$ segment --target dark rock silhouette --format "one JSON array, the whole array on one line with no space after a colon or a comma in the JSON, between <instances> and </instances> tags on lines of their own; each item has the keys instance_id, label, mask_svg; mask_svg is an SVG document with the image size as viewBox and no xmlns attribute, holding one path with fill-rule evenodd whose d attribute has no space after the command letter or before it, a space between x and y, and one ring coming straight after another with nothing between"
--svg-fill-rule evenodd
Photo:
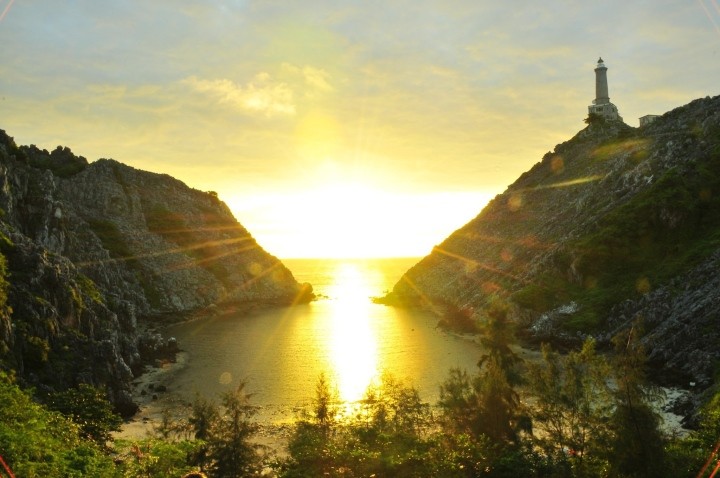
<instances>
[{"instance_id":1,"label":"dark rock silhouette","mask_svg":"<svg viewBox=\"0 0 720 478\"><path fill-rule=\"evenodd\" d=\"M444 303L461 310L473 310L479 318L488 298L497 294L512 303L513 315L526 339L573 345L592 334L602 343L640 317L645 318L645 340L658 379L702 388L709 385L720 357L720 244L720 214L720 97L708 97L668 112L639 130L615 121L590 125L564 144L560 144L487 205L477 217L451 235L403 276L385 302L435 308L442 314Z\"/></svg>"},{"instance_id":2,"label":"dark rock silhouette","mask_svg":"<svg viewBox=\"0 0 720 478\"><path fill-rule=\"evenodd\" d=\"M16 370L21 380L41 390L55 390L86 383L108 388L114 404L127 416L135 411L129 391L131 379L141 371L143 364L178 352L178 343L149 331L157 321L176 320L218 304L280 305L311 298L311 288L298 284L288 269L276 258L264 251L215 194L194 190L169 176L141 171L106 158L89 164L66 148L59 147L51 153L32 146L18 146L2 130L0 135L0 249L7 262L7 300L0 311L0 365Z\"/></svg>"}]
</instances>

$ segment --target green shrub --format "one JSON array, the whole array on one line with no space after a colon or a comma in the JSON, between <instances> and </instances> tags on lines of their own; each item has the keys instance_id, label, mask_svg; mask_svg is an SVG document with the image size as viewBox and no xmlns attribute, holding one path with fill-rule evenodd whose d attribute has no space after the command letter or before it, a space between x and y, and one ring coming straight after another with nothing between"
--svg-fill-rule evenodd
<instances>
[{"instance_id":1,"label":"green shrub","mask_svg":"<svg viewBox=\"0 0 720 478\"><path fill-rule=\"evenodd\" d=\"M81 291L86 295L94 302L98 304L103 304L103 297L96 285L90 278L82 274L77 277L76 281L79 286Z\"/></svg>"},{"instance_id":2,"label":"green shrub","mask_svg":"<svg viewBox=\"0 0 720 478\"><path fill-rule=\"evenodd\" d=\"M88 384L81 384L76 388L72 388L62 392L55 392L48 397L48 405L50 409L57 411L69 418L79 426L82 437L93 441L103 448L111 438L111 432L119 430L122 421L118 415L113 412L113 408L104 392Z\"/></svg>"},{"instance_id":3,"label":"green shrub","mask_svg":"<svg viewBox=\"0 0 720 478\"><path fill-rule=\"evenodd\" d=\"M77 426L58 413L49 411L33 401L29 394L19 389L4 373L0 371L0 449L4 460L18 477L109 477L118 476L111 458L103 453L101 449L92 442L84 440L79 435Z\"/></svg>"},{"instance_id":4,"label":"green shrub","mask_svg":"<svg viewBox=\"0 0 720 478\"><path fill-rule=\"evenodd\" d=\"M512 300L521 307L542 313L572 301L578 302L580 312L568 317L565 327L574 330L589 331L602 325L602 320L612 305L629 298L637 297L689 269L720 247L720 194L712 192L720 191L720 154L713 154L706 162L669 170L652 185L601 219L594 230L567 245L572 257L575 275L582 278L583 284L571 283L567 276L569 265L563 262L554 270L538 277L534 283L525 286L512 296Z\"/></svg>"},{"instance_id":5,"label":"green shrub","mask_svg":"<svg viewBox=\"0 0 720 478\"><path fill-rule=\"evenodd\" d=\"M68 178L84 170L88 165L86 158L79 156L75 156L69 148L59 146L49 154L46 150L40 150L32 145L28 147L21 147L20 150L28 160L31 166L40 169L46 169L51 171L56 176L63 178Z\"/></svg>"},{"instance_id":6,"label":"green shrub","mask_svg":"<svg viewBox=\"0 0 720 478\"><path fill-rule=\"evenodd\" d=\"M50 350L50 346L47 340L37 336L31 335L25 337L25 344L23 354L24 360L31 366L36 367L40 367L48 361L48 357Z\"/></svg>"}]
</instances>

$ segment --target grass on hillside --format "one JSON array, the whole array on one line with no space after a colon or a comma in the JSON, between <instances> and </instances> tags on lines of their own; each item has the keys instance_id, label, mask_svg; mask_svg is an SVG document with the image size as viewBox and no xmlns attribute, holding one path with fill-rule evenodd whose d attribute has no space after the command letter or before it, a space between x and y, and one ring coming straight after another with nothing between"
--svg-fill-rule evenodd
<instances>
[{"instance_id":1,"label":"grass on hillside","mask_svg":"<svg viewBox=\"0 0 720 478\"><path fill-rule=\"evenodd\" d=\"M650 187L604 217L593 231L569 244L557 261L562 267L544 274L534 283L523 288L513 295L513 301L522 307L543 313L573 300L580 305L580 311L570 317L564 326L572 330L591 331L600 327L611 306L623 300L640 296L691 268L720 247L720 146L711 153L707 161L670 169ZM567 272L572 266L581 281L571 281Z\"/></svg>"}]
</instances>

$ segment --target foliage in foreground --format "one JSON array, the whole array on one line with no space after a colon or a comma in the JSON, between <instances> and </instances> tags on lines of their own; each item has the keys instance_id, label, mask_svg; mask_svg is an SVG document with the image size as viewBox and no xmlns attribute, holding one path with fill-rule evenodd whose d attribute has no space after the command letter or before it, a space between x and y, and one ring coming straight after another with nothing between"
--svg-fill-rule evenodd
<instances>
[{"instance_id":1,"label":"foliage in foreground","mask_svg":"<svg viewBox=\"0 0 720 478\"><path fill-rule=\"evenodd\" d=\"M455 368L442 386L436 413L421 401L415 390L385 376L380 385L370 389L352 416L341 421L332 419L332 393L323 377L317 385L314 414L297 423L288 446L289 457L275 466L279 476L290 478L322 476L341 477L369 476L382 477L527 477L569 478L614 477L622 478L709 477L720 463L716 446L720 433L720 394L704 409L701 429L685 438L668 437L661 430L659 417L653 407L659 396L645 378L645 357L636 327L615 337L616 353L609 359L596 353L594 341L588 340L581 349L562 356L545 345L541 362L526 365L524 396L531 405L524 405L514 398L519 364L508 347L510 338L501 308L487 323L483 340L488 350L475 375Z\"/></svg>"},{"instance_id":2,"label":"foliage in foreground","mask_svg":"<svg viewBox=\"0 0 720 478\"><path fill-rule=\"evenodd\" d=\"M277 459L255 442L259 426L244 384L220 397L220 404L198 396L186 418L177 419L166 413L153 438L105 443L114 422L97 390L87 387L52 397L52 406L73 416L75 421L35 403L27 392L21 391L5 374L0 377L0 454L19 477L68 476L174 478L201 471L211 478L262 476L300 477L503 477L572 478L612 477L625 478L710 478L720 462L717 451L720 434L720 392L703 408L700 428L685 438L668 437L660 430L660 421L651 404L658 397L645 376L645 357L636 327L617 336L615 354L609 358L598 354L591 340L580 349L561 355L544 345L542 361L523 365L511 349L512 333L504 306L496 304L488 312L482 339L487 351L474 374L454 368L442 386L436 408L423 401L417 390L387 374L367 390L363 400L355 404L341 404L331 384L322 375L317 384L312 410L296 421L284 455ZM86 411L81 405L85 399L92 405Z\"/></svg>"},{"instance_id":3,"label":"foliage in foreground","mask_svg":"<svg viewBox=\"0 0 720 478\"><path fill-rule=\"evenodd\" d=\"M103 448L111 439L111 433L120 430L121 418L113 412L112 406L102 391L88 384L81 384L76 388L72 388L65 391L50 394L48 398L48 408L56 411L71 419L78 426L81 437L91 440Z\"/></svg>"},{"instance_id":4,"label":"foliage in foreground","mask_svg":"<svg viewBox=\"0 0 720 478\"><path fill-rule=\"evenodd\" d=\"M94 442L83 438L79 427L70 420L59 413L50 411L33 401L29 394L20 390L5 373L0 372L0 442L0 454L17 477L56 477L117 476L115 467L111 458Z\"/></svg>"}]
</instances>

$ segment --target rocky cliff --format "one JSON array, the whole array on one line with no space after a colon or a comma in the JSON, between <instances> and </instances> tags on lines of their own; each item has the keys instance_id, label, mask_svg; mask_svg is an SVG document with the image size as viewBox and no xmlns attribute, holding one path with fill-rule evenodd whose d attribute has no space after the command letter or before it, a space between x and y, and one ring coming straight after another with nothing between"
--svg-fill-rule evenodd
<instances>
[{"instance_id":1,"label":"rocky cliff","mask_svg":"<svg viewBox=\"0 0 720 478\"><path fill-rule=\"evenodd\" d=\"M0 130L0 316L0 366L15 370L23 381L40 389L61 389L84 382L107 388L119 409L128 415L134 410L128 387L144 361L168 345L155 335L143 334L143 326L163 318L179 319L196 310L229 303L282 305L310 299L311 290L297 283L288 269L276 258L266 253L237 221L215 194L197 191L168 176L141 171L105 158L90 164L64 147L51 152L18 145Z\"/></svg>"},{"instance_id":2,"label":"rocky cliff","mask_svg":"<svg viewBox=\"0 0 720 478\"><path fill-rule=\"evenodd\" d=\"M653 123L637 130L620 123L595 122L556 148L487 205L478 216L449 237L402 277L388 299L401 303L433 307L440 313L450 308L479 316L490 297L499 295L509 302L524 334L535 339L574 343L591 334L603 341L638 318L645 318L645 339L652 360L665 377L684 384L709 385L720 361L720 194L720 97L700 99L663 115Z\"/></svg>"}]
</instances>

